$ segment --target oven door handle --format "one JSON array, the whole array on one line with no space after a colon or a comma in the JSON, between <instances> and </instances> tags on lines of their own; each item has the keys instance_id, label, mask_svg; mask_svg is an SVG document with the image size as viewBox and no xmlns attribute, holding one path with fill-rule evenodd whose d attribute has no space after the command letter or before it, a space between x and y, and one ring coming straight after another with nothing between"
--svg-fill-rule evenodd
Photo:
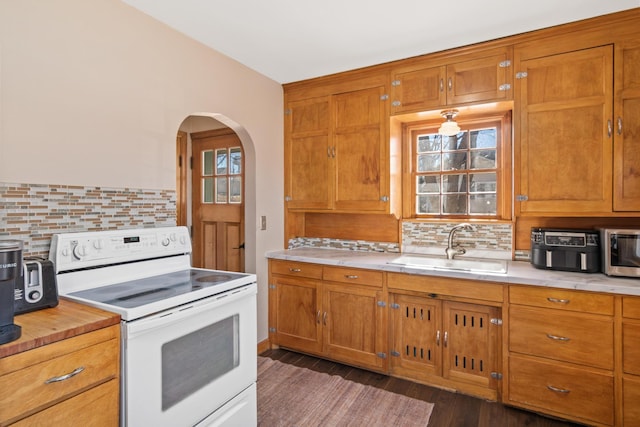
<instances>
[{"instance_id":1,"label":"oven door handle","mask_svg":"<svg viewBox=\"0 0 640 427\"><path fill-rule=\"evenodd\" d=\"M159 328L168 324L176 322L198 314L216 307L228 304L233 302L256 294L257 284L253 284L236 289L198 301L174 308L152 316L127 323L127 328L123 328L123 333L126 333L128 339Z\"/></svg>"}]
</instances>

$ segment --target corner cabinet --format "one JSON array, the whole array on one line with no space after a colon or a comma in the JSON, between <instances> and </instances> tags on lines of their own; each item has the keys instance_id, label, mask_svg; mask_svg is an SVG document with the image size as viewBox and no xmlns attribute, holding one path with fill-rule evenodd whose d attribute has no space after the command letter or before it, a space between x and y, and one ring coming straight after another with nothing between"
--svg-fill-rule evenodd
<instances>
[{"instance_id":1,"label":"corner cabinet","mask_svg":"<svg viewBox=\"0 0 640 427\"><path fill-rule=\"evenodd\" d=\"M511 49L507 47L484 50L463 55L453 61L450 57L440 60L429 59L396 68L392 72L391 113L396 114L425 111L450 105L506 100L511 99ZM442 64L442 60L450 62Z\"/></svg>"},{"instance_id":2,"label":"corner cabinet","mask_svg":"<svg viewBox=\"0 0 640 427\"><path fill-rule=\"evenodd\" d=\"M341 87L330 87L317 92L332 92L327 95L286 101L285 120L285 205L287 209L297 211L372 212L389 212L390 184L390 171L388 125L388 96L384 76L366 80L352 86L364 86L358 89L340 92Z\"/></svg>"},{"instance_id":3,"label":"corner cabinet","mask_svg":"<svg viewBox=\"0 0 640 427\"><path fill-rule=\"evenodd\" d=\"M269 319L270 340L273 344L377 371L386 371L386 304L383 291L383 273L379 271L323 266L309 263L270 260L269 301L270 310Z\"/></svg>"}]
</instances>

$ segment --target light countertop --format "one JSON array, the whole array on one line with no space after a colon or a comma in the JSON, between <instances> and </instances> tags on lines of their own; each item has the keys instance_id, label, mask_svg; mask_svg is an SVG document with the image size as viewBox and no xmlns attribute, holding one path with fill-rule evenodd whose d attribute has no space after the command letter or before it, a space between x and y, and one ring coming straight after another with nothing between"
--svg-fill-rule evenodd
<instances>
[{"instance_id":1,"label":"light countertop","mask_svg":"<svg viewBox=\"0 0 640 427\"><path fill-rule=\"evenodd\" d=\"M380 270L382 271L477 280L550 287L640 296L640 278L629 278L609 277L600 273L587 273L556 271L534 268L529 262L517 261L507 261L507 270L506 274L477 272L444 270L436 270L397 264L390 264L394 259L407 254L357 251L347 250L303 247L287 250L271 251L266 254L266 258L339 266ZM463 255L456 259L464 259Z\"/></svg>"}]
</instances>

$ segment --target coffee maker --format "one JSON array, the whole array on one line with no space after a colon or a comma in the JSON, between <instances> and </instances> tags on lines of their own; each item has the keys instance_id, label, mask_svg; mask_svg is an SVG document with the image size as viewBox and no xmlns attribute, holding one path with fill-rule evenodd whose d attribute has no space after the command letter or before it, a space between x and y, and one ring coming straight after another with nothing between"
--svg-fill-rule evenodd
<instances>
[{"instance_id":1,"label":"coffee maker","mask_svg":"<svg viewBox=\"0 0 640 427\"><path fill-rule=\"evenodd\" d=\"M23 242L18 240L0 240L0 344L8 343L21 337L21 327L13 323L14 319L15 281L23 275L22 258Z\"/></svg>"}]
</instances>

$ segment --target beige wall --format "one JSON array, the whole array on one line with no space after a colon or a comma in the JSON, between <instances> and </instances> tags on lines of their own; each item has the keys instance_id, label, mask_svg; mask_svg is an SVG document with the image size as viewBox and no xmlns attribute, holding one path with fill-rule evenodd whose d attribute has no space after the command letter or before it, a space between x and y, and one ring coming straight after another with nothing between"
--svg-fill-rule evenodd
<instances>
[{"instance_id":1,"label":"beige wall","mask_svg":"<svg viewBox=\"0 0 640 427\"><path fill-rule=\"evenodd\" d=\"M267 337L267 267L264 251L281 248L283 232L283 119L282 90L279 84L180 34L117 0L0 0L0 182L164 189L175 189L175 135L183 120L190 115L209 115L237 130L245 147L247 166L247 269L259 275L259 341ZM267 215L268 230L258 231L256 217Z\"/></svg>"}]
</instances>

